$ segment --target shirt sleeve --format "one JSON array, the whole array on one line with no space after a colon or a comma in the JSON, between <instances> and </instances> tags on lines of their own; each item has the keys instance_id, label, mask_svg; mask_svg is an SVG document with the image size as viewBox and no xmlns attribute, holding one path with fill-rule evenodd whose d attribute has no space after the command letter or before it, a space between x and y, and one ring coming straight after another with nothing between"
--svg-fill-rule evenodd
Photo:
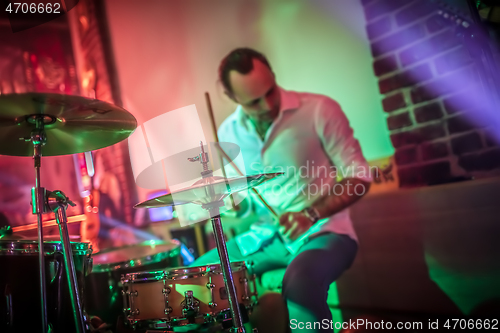
<instances>
[{"instance_id":1,"label":"shirt sleeve","mask_svg":"<svg viewBox=\"0 0 500 333\"><path fill-rule=\"evenodd\" d=\"M363 155L359 142L354 136L353 130L350 126L349 121L338 103L327 97L321 102L316 114L315 124L317 132L326 153L337 170L337 175L341 178L357 178L368 182L372 181L371 173L367 162Z\"/></svg>"}]
</instances>

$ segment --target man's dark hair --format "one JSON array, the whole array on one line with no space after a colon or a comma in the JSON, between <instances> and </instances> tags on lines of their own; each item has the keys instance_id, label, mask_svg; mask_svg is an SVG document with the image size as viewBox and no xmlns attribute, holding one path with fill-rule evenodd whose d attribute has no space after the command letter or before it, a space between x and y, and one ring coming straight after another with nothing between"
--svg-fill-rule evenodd
<instances>
[{"instance_id":1,"label":"man's dark hair","mask_svg":"<svg viewBox=\"0 0 500 333\"><path fill-rule=\"evenodd\" d=\"M221 61L218 72L220 80L224 88L227 92L231 94L233 93L232 88L229 81L229 74L231 70L235 70L241 74L246 74L250 72L253 68L253 59L257 59L267 66L272 71L270 64L264 55L257 51L249 48L238 48L233 50Z\"/></svg>"}]
</instances>

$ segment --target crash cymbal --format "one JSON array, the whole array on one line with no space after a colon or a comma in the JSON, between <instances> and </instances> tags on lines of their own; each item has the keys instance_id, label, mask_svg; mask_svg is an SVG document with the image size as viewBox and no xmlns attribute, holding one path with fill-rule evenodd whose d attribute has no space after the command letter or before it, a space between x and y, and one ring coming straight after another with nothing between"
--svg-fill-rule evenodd
<instances>
[{"instance_id":1,"label":"crash cymbal","mask_svg":"<svg viewBox=\"0 0 500 333\"><path fill-rule=\"evenodd\" d=\"M226 178L215 176L202 179L189 187L181 189L165 195L145 201L134 206L134 208L152 208L193 203L200 205L221 200L228 196L229 194L238 192L255 187L267 181L283 174L283 172L277 172L275 173L266 173L242 177Z\"/></svg>"},{"instance_id":2,"label":"crash cymbal","mask_svg":"<svg viewBox=\"0 0 500 333\"><path fill-rule=\"evenodd\" d=\"M38 93L0 95L0 154L15 156L33 156L33 144L30 140L31 133L36 127L36 118L42 120L46 138L46 142L42 149L42 155L49 156L72 154L99 149L112 145L127 138L138 125L134 116L124 109L109 103L84 97L67 95Z\"/></svg>"}]
</instances>

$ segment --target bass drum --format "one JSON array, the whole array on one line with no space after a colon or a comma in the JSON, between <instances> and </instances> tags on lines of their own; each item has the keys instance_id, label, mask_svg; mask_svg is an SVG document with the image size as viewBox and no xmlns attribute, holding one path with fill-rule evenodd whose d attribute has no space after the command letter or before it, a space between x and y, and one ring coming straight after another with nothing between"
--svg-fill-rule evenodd
<instances>
[{"instance_id":1,"label":"bass drum","mask_svg":"<svg viewBox=\"0 0 500 333\"><path fill-rule=\"evenodd\" d=\"M2 274L0 274L0 292L3 298L0 304L0 332L38 332L42 330L40 289L39 284L39 259L38 240L0 240L0 267L2 267ZM46 290L48 323L56 333L72 332L76 330L65 270L62 247L61 242L44 242L44 249L46 280ZM85 295L84 278L92 269L91 249L87 243L70 242L75 266L76 276L80 294Z\"/></svg>"},{"instance_id":2,"label":"bass drum","mask_svg":"<svg viewBox=\"0 0 500 333\"><path fill-rule=\"evenodd\" d=\"M122 315L124 306L123 304L121 276L130 273L148 270L162 270L181 265L182 261L180 250L180 242L173 240L168 242L156 241L149 241L139 244L115 248L107 249L93 255L94 265L92 273L86 277L86 281L87 291L84 298L87 312L90 316L97 316L107 323L114 327L117 323L118 318Z\"/></svg>"}]
</instances>

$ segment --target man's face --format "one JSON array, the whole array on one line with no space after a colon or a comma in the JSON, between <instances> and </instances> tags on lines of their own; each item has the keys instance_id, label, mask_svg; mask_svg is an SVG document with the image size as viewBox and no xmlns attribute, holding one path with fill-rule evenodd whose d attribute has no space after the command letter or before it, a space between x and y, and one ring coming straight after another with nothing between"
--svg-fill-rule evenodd
<instances>
[{"instance_id":1,"label":"man's face","mask_svg":"<svg viewBox=\"0 0 500 333\"><path fill-rule=\"evenodd\" d=\"M280 107L280 94L279 89L276 83L274 75L268 67L258 60L253 59L253 70L246 74L241 74L234 70L230 71L229 76L230 83L233 91L232 97L234 101L241 105L244 112L253 120L257 122L271 122L278 116Z\"/></svg>"}]
</instances>

